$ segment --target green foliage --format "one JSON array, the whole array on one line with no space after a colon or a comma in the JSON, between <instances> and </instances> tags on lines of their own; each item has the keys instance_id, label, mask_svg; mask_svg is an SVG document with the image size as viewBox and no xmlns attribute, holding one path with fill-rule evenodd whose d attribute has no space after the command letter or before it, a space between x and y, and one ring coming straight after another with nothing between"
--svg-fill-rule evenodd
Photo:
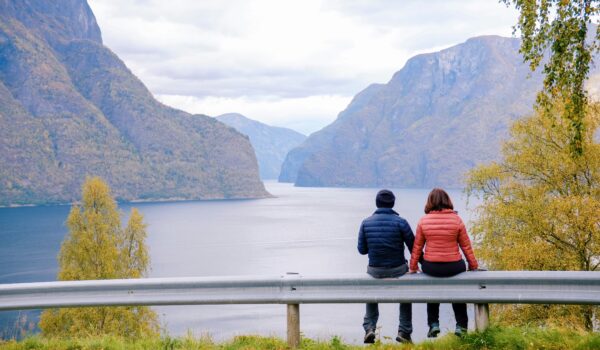
<instances>
[{"instance_id":1,"label":"green foliage","mask_svg":"<svg viewBox=\"0 0 600 350\"><path fill-rule=\"evenodd\" d=\"M546 349L550 350L554 349L558 350L567 349L595 349L600 342L600 335L593 333L584 333L562 328L553 328L549 329L525 327L522 328L510 327L505 328L493 327L481 333L470 333L461 340L461 349L513 349L517 350L526 349Z\"/></svg>"},{"instance_id":2,"label":"green foliage","mask_svg":"<svg viewBox=\"0 0 600 350\"><path fill-rule=\"evenodd\" d=\"M600 145L594 142L594 132L600 124L600 108L594 105L589 107L584 123L586 132L582 140L582 154L578 157L572 157L567 121L559 117L564 110L556 108L550 111L539 109L535 115L516 122L512 129L512 138L504 145L502 162L476 168L469 174L467 191L471 195L481 196L484 202L477 208L478 216L471 230L478 247L478 254L493 270L573 270L598 271L600 263ZM505 305L495 307L500 313L500 321L527 323L568 322L574 326L591 329L593 314L591 307L540 306Z\"/></svg>"},{"instance_id":3,"label":"green foliage","mask_svg":"<svg viewBox=\"0 0 600 350\"><path fill-rule=\"evenodd\" d=\"M299 349L311 350L362 349L368 348L375 350L391 349L442 350L458 349L462 350L505 349L509 350L544 349L550 350L575 349L579 350L596 349L600 346L600 335L592 333L583 333L562 329L516 328L499 328L495 327L480 333L470 333L462 339L450 334L433 341L426 341L413 345L404 345L393 342L377 343L368 347L344 344L339 337L335 337L328 341L320 341L304 338ZM76 349L85 350L100 349L107 350L116 349L123 350L162 349L166 350L183 349L213 350L288 349L287 345L283 339L254 336L238 336L227 342L216 344L209 337L197 338L188 335L182 338L167 338L152 337L133 339L127 339L115 337L102 337L59 339L51 339L34 337L18 342L13 341L0 344L0 350L11 350L35 349L44 350L66 350Z\"/></svg>"},{"instance_id":4,"label":"green foliage","mask_svg":"<svg viewBox=\"0 0 600 350\"><path fill-rule=\"evenodd\" d=\"M142 277L147 271L149 266L149 257L144 242L146 235L142 215L134 208L125 229L121 229L121 221L116 202L112 198L109 187L98 177L87 179L83 187L83 197L81 207L74 205L67 220L69 234L63 243L59 255L59 280L82 280L132 278ZM40 327L44 335L49 337L64 336L94 336L107 334L121 336L136 337L156 334L158 330L157 315L147 307L106 307L58 309L46 310L41 314Z\"/></svg>"},{"instance_id":5,"label":"green foliage","mask_svg":"<svg viewBox=\"0 0 600 350\"><path fill-rule=\"evenodd\" d=\"M469 174L468 189L471 193L481 193L484 199L473 232L480 245L479 253L492 269L527 270L579 270L596 271L600 263L600 147L592 138L599 123L598 106L589 104L584 85L600 38L600 28L589 25L600 13L599 0L500 0L508 5L514 5L520 14L515 30L520 30L522 38L521 52L533 71L544 61L544 88L538 95L536 115L515 124L512 131L513 139L504 146L504 162L477 168ZM495 307L503 321L526 323L568 322L574 326L591 329L594 310L590 307L538 306L505 305ZM588 31L593 28L597 32L592 36Z\"/></svg>"},{"instance_id":6,"label":"green foliage","mask_svg":"<svg viewBox=\"0 0 600 350\"><path fill-rule=\"evenodd\" d=\"M130 218L124 232L123 242L121 244L120 255L121 253L121 261L125 262L124 271L125 269L125 276L132 278L138 278L143 277L149 266L149 261L148 250L144 242L146 237L146 225L143 221L143 217L136 208L132 208Z\"/></svg>"},{"instance_id":7,"label":"green foliage","mask_svg":"<svg viewBox=\"0 0 600 350\"><path fill-rule=\"evenodd\" d=\"M593 55L598 49L598 42L600 38L600 27L596 27L596 32L593 38L588 37L588 31L592 19L600 13L599 0L578 0L574 1L554 0L500 0L508 5L513 4L520 12L518 23L514 28L521 31L522 41L521 51L532 70L537 69L548 50L550 54L548 61L544 65L544 90L538 95L538 104L550 110L556 100L565 105L562 116L569 122L571 152L578 156L583 153L583 145L585 134L585 121L587 98L584 84L588 74Z\"/></svg>"}]
</instances>

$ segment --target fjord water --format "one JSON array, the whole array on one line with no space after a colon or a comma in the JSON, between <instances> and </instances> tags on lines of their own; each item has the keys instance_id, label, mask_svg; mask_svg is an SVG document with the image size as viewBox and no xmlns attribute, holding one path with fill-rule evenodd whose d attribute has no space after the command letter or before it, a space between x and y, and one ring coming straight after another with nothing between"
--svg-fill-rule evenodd
<instances>
[{"instance_id":1,"label":"fjord water","mask_svg":"<svg viewBox=\"0 0 600 350\"><path fill-rule=\"evenodd\" d=\"M357 233L361 220L374 210L374 199L377 189L298 188L291 185L267 182L267 189L276 197L267 199L120 204L125 220L132 205L139 208L148 224L148 242L152 261L151 277L254 275L276 276L290 272L305 274L333 274L365 272L368 258L358 254L356 247ZM0 208L0 283L8 283L55 280L57 268L56 255L67 231L64 225L70 206L41 207ZM196 335L209 334L218 341L240 334L253 334L285 336L285 305L215 305L211 306L181 306L155 307L163 324L172 335L183 335L189 330ZM362 341L362 322L364 304L339 304L335 305L301 305L301 330L305 336L324 339L339 335L347 342L358 343ZM414 231L429 191L424 189L396 189L396 211L409 221ZM382 304L380 310L381 337L394 337L397 330L398 305ZM413 309L414 339L424 339L427 330L425 304L414 304ZM449 191L456 208L465 222L470 219L462 191ZM441 305L442 329L454 330L454 321L450 305ZM17 313L0 313L0 327L11 328Z\"/></svg>"}]
</instances>

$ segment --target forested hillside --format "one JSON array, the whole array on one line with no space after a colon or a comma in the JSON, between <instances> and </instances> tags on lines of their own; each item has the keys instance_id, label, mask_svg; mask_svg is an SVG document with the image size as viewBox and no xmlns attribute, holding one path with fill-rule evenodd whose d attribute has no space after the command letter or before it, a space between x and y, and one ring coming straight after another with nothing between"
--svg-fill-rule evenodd
<instances>
[{"instance_id":1,"label":"forested hillside","mask_svg":"<svg viewBox=\"0 0 600 350\"><path fill-rule=\"evenodd\" d=\"M263 197L267 194L259 178L257 162L248 138L212 118L200 115L192 115L166 106L157 101L143 84L110 49L103 45L100 30L86 0L54 0L22 1L0 0L0 205L71 202L76 198L82 183L87 175L101 176L109 183L119 200L245 198Z\"/></svg>"}]
</instances>

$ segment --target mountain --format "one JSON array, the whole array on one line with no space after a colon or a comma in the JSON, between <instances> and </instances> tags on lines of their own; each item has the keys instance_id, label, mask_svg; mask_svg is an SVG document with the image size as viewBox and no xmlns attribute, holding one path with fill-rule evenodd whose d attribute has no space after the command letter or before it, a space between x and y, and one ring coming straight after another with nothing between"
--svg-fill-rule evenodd
<instances>
[{"instance_id":1,"label":"mountain","mask_svg":"<svg viewBox=\"0 0 600 350\"><path fill-rule=\"evenodd\" d=\"M255 151L259 166L260 176L263 179L278 179L282 164L288 152L303 142L306 138L306 136L288 128L276 127L270 126L250 119L240 114L234 113L219 115L218 120L234 128L241 133L248 136Z\"/></svg>"},{"instance_id":2,"label":"mountain","mask_svg":"<svg viewBox=\"0 0 600 350\"><path fill-rule=\"evenodd\" d=\"M279 180L283 182L294 182L298 186L383 187L461 187L464 173L478 164L499 158L501 141L507 137L510 124L517 118L531 113L537 92L542 88L542 76L538 71L532 74L519 53L520 39L495 36L484 36L470 39L463 43L438 52L414 56L385 84L373 84L358 94L332 124L313 134L302 144L290 152L284 162Z\"/></svg>"},{"instance_id":3,"label":"mountain","mask_svg":"<svg viewBox=\"0 0 600 350\"><path fill-rule=\"evenodd\" d=\"M115 54L103 45L100 30L86 0L0 0L0 205L72 202L79 197L81 184L87 175L97 175L106 179L119 199L130 200L249 198L268 196L259 178L257 162L248 138L210 117L185 113L161 104Z\"/></svg>"}]
</instances>

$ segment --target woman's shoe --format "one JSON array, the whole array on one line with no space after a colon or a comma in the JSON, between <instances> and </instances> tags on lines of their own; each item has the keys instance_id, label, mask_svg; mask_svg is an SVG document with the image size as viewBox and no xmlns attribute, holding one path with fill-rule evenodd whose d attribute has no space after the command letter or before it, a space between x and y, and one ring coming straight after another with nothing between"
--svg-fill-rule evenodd
<instances>
[{"instance_id":1,"label":"woman's shoe","mask_svg":"<svg viewBox=\"0 0 600 350\"><path fill-rule=\"evenodd\" d=\"M462 337L466 335L468 331L468 329L460 326L457 326L454 334L459 337Z\"/></svg>"},{"instance_id":2,"label":"woman's shoe","mask_svg":"<svg viewBox=\"0 0 600 350\"><path fill-rule=\"evenodd\" d=\"M430 338L436 338L440 332L440 330L439 323L432 323L427 334L427 337Z\"/></svg>"}]
</instances>

